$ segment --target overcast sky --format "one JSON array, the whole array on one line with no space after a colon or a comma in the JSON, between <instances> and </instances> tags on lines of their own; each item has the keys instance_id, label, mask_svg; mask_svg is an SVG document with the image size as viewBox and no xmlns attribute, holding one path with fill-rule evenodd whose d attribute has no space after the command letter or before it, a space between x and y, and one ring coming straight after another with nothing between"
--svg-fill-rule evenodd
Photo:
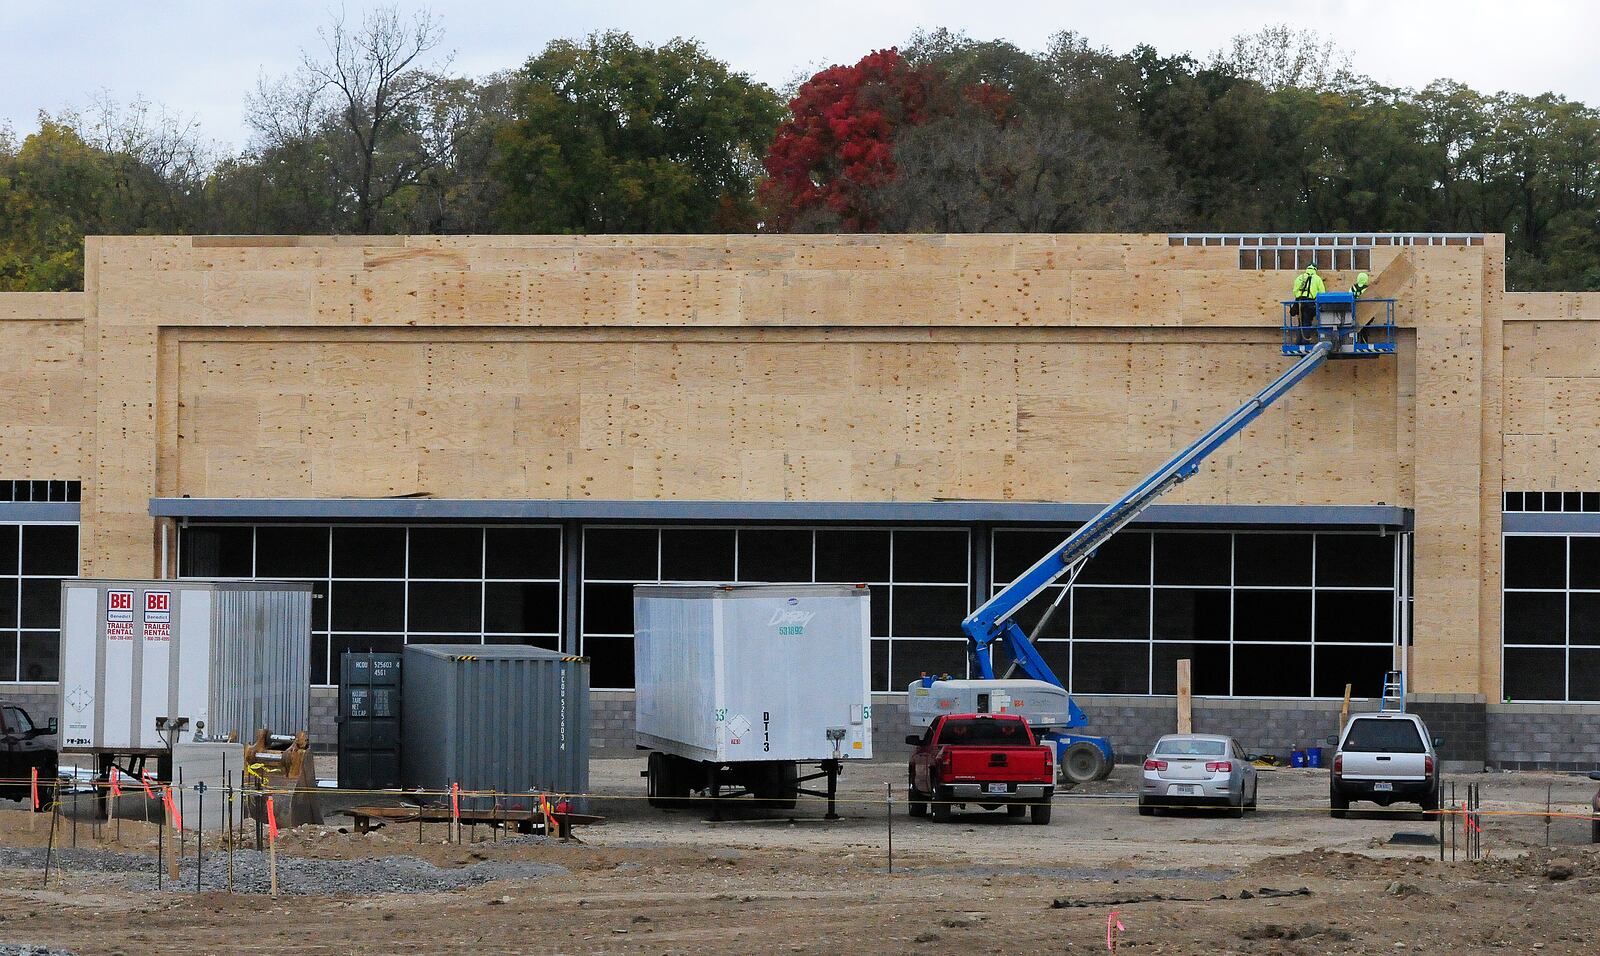
<instances>
[{"instance_id":1,"label":"overcast sky","mask_svg":"<svg viewBox=\"0 0 1600 956\"><path fill-rule=\"evenodd\" d=\"M554 37L576 37L597 29L620 28L649 43L687 35L701 40L712 54L774 86L834 62L852 62L869 50L899 44L918 27L949 27L979 38L1004 38L1026 49L1039 49L1055 31L1076 30L1094 44L1122 52L1143 41L1166 53L1207 54L1232 37L1278 21L1323 32L1353 52L1357 69L1389 84L1419 87L1438 77L1450 77L1484 91L1551 92L1600 105L1600 76L1593 55L1600 5L1582 0L1319 0L1311 4L1241 0L1091 0L961 0L803 0L781 3L758 0L594 0L585 3L544 0L436 0L425 5L440 14L456 71L476 75L518 65ZM141 97L199 122L203 136L231 147L244 143L243 101L260 74L278 75L293 67L301 49L317 45L316 28L341 6L336 0L120 0L116 2L0 0L0 122L22 135L35 128L36 113L83 105L104 90L123 103ZM374 3L348 0L342 6L353 19Z\"/></svg>"}]
</instances>

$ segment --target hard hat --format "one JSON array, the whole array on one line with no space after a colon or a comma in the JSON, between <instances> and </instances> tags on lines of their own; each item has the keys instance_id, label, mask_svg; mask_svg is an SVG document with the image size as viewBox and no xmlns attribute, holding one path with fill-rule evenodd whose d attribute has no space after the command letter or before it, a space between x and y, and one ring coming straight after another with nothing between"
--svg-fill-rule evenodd
<instances>
[{"instance_id":1,"label":"hard hat","mask_svg":"<svg viewBox=\"0 0 1600 956\"><path fill-rule=\"evenodd\" d=\"M1357 277L1357 284L1364 286L1369 284L1369 277L1367 272L1360 272Z\"/></svg>"}]
</instances>

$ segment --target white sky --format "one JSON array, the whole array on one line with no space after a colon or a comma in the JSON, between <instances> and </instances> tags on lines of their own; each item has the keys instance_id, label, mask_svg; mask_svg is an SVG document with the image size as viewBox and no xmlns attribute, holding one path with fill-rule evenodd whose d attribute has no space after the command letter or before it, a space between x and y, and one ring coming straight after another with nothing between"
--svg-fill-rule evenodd
<instances>
[{"instance_id":1,"label":"white sky","mask_svg":"<svg viewBox=\"0 0 1600 956\"><path fill-rule=\"evenodd\" d=\"M977 38L1003 38L1035 50L1054 32L1070 28L1119 53L1145 41L1166 55L1187 51L1203 57L1235 35L1283 21L1328 35L1354 53L1356 69L1389 84L1419 87L1438 77L1451 77L1483 91L1552 92L1600 106L1600 74L1593 57L1600 5L1584 0L1319 0L1307 4L1248 0L1008 0L1001 2L938 0L722 0L596 0L589 2L490 0L433 0L457 72L481 74L518 65L554 37L576 37L597 29L622 28L642 41L659 42L680 35L698 38L714 55L776 87L828 63L852 62L871 49L900 44L918 27L960 29ZM232 147L244 143L243 100L260 74L277 75L292 69L301 49L317 45L315 31L340 5L337 0L0 0L0 123L23 135L34 128L37 111L85 105L102 90L123 103L141 97L199 122L204 137ZM353 20L372 2L349 0L342 5Z\"/></svg>"}]
</instances>

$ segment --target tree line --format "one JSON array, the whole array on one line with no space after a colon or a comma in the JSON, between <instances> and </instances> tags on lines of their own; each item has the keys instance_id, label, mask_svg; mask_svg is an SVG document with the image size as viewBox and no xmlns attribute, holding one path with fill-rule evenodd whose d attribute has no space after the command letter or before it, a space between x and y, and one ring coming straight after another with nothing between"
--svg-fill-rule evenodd
<instances>
[{"instance_id":1,"label":"tree line","mask_svg":"<svg viewBox=\"0 0 1600 956\"><path fill-rule=\"evenodd\" d=\"M1419 90L1391 88L1355 72L1346 53L1306 32L1271 26L1203 59L1142 46L1119 54L1064 32L1036 51L944 31L918 32L903 45L822 70L781 93L734 70L691 39L650 46L617 31L552 42L518 69L475 78L452 73L437 17L389 8L327 25L290 74L261 82L244 107L251 138L238 152L207 146L196 127L147 104L100 101L83 110L44 115L25 137L0 128L0 291L80 288L84 235L215 233L518 233L1271 231L1505 232L1509 243L1508 282L1518 289L1600 289L1600 111L1557 95L1486 94L1444 79Z\"/></svg>"}]
</instances>

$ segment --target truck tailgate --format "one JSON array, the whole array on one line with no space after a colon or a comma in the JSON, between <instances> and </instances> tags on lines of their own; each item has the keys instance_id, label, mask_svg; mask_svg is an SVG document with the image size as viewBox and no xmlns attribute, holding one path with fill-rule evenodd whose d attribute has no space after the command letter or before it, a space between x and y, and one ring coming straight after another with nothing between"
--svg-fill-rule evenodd
<instances>
[{"instance_id":1,"label":"truck tailgate","mask_svg":"<svg viewBox=\"0 0 1600 956\"><path fill-rule=\"evenodd\" d=\"M1343 755L1341 776L1350 779L1373 779L1388 780L1425 779L1428 775L1426 769L1426 755L1421 753L1347 753Z\"/></svg>"},{"instance_id":2,"label":"truck tailgate","mask_svg":"<svg viewBox=\"0 0 1600 956\"><path fill-rule=\"evenodd\" d=\"M1050 749L1044 746L949 746L948 750L951 760L947 781L970 780L988 782L1048 782L1053 780L1054 771Z\"/></svg>"}]
</instances>

